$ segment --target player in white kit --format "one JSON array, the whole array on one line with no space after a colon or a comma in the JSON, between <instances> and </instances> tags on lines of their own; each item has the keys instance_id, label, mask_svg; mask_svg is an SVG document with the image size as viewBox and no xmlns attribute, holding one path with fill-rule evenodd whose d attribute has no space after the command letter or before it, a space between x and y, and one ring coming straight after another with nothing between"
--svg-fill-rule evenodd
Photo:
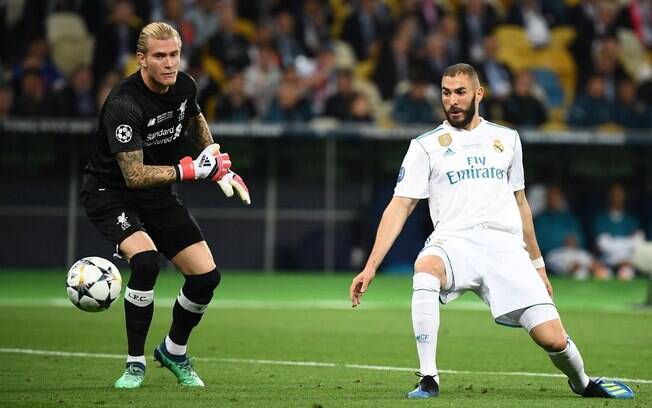
<instances>
[{"instance_id":1,"label":"player in white kit","mask_svg":"<svg viewBox=\"0 0 652 408\"><path fill-rule=\"evenodd\" d=\"M585 397L633 398L634 394L625 383L587 377L579 350L565 332L552 298L552 290L535 236L531 212L525 195L521 140L515 130L488 122L479 116L478 107L484 93L474 69L468 64L454 64L442 76L442 103L447 120L437 128L412 140L399 172L394 195L384 212L379 225L374 245L364 270L354 278L350 290L352 305L356 307L375 275L377 269L420 199L428 199L434 229L415 261L413 281L412 318L420 366L420 380L415 390L408 393L407 398L437 397L439 393L439 378L435 360L439 322L439 301L445 304L468 290L475 292L489 307L496 323L525 328L533 340L547 352L553 364L567 376L572 391Z\"/></svg>"}]
</instances>

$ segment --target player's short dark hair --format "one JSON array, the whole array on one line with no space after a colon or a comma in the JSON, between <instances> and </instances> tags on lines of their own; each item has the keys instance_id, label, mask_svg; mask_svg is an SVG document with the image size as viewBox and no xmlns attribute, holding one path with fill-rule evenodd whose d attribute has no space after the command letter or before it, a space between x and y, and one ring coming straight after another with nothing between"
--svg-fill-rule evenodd
<instances>
[{"instance_id":1,"label":"player's short dark hair","mask_svg":"<svg viewBox=\"0 0 652 408\"><path fill-rule=\"evenodd\" d=\"M450 66L444 71L443 76L454 77L460 74L467 75L471 80L475 87L479 87L480 83L477 72L471 65L464 63L458 63Z\"/></svg>"}]
</instances>

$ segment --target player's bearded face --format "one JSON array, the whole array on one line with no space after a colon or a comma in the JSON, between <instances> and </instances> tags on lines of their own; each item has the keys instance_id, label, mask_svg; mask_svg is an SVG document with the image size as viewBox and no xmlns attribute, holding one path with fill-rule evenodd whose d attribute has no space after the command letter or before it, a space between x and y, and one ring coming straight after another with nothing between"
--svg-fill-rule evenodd
<instances>
[{"instance_id":1,"label":"player's bearded face","mask_svg":"<svg viewBox=\"0 0 652 408\"><path fill-rule=\"evenodd\" d=\"M453 127L460 128L466 128L471 121L475 115L476 111L476 96L474 95L470 102L470 105L466 109L459 105L452 105L448 107L448 110L445 105L444 107L445 114L448 121Z\"/></svg>"}]
</instances>

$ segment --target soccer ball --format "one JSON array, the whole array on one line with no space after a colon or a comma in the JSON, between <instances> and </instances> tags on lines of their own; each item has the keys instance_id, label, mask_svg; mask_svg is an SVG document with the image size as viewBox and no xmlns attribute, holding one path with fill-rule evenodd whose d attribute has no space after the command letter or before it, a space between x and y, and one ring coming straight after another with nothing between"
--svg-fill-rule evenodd
<instances>
[{"instance_id":1,"label":"soccer ball","mask_svg":"<svg viewBox=\"0 0 652 408\"><path fill-rule=\"evenodd\" d=\"M106 310L120 295L122 279L117 267L107 260L100 257L86 257L76 262L68 271L66 283L66 288L68 296L73 304L82 310L90 312L97 312Z\"/></svg>"}]
</instances>

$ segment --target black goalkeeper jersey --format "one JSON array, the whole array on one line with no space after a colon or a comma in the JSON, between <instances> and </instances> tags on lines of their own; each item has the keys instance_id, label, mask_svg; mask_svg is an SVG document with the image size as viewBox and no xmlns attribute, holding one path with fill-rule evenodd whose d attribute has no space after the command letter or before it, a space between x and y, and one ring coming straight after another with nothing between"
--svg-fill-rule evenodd
<instances>
[{"instance_id":1,"label":"black goalkeeper jersey","mask_svg":"<svg viewBox=\"0 0 652 408\"><path fill-rule=\"evenodd\" d=\"M96 152L84 169L84 189L105 188L126 192L135 199L152 200L170 193L170 186L160 186L147 189L128 189L115 156L118 152L142 150L144 165L175 165L179 160L182 143L189 119L201 112L196 100L197 88L193 79L184 72L179 72L176 83L164 94L157 94L147 88L139 70L117 84L110 93L100 112L98 127L95 133L97 144Z\"/></svg>"}]
</instances>

